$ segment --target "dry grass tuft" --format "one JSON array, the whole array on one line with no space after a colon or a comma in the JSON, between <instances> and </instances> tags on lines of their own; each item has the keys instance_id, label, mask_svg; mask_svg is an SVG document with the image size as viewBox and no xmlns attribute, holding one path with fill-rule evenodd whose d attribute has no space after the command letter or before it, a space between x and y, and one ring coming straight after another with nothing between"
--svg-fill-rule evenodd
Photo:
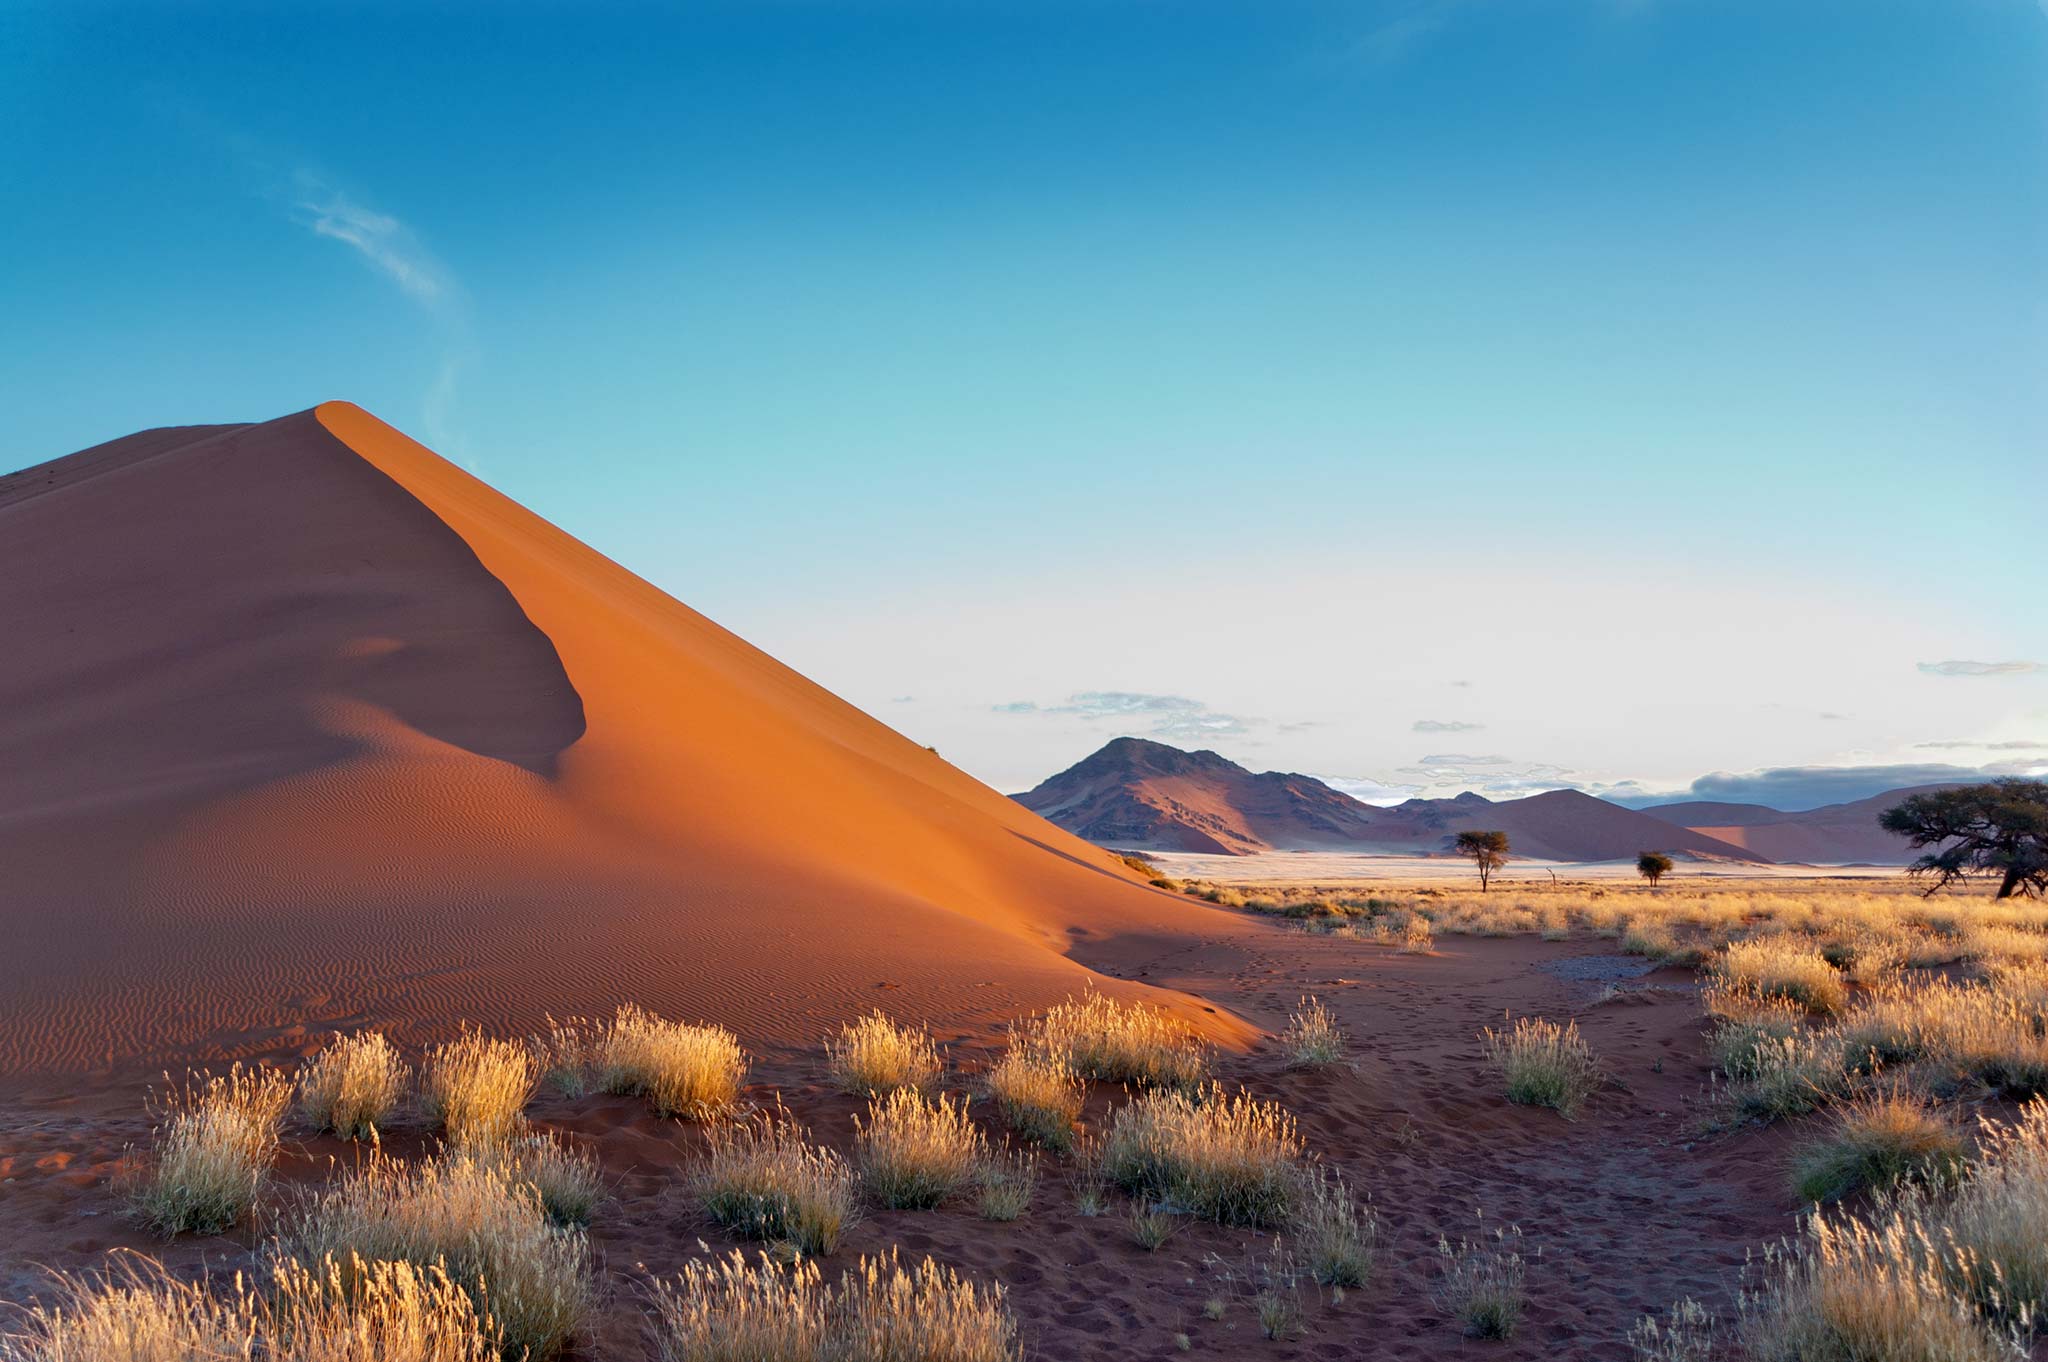
<instances>
[{"instance_id":1,"label":"dry grass tuft","mask_svg":"<svg viewBox=\"0 0 2048 1362\"><path fill-rule=\"evenodd\" d=\"M1488 1027L1482 1034L1489 1059L1504 1079L1508 1100L1519 1104L1548 1106L1570 1117L1604 1081L1603 1069L1581 1037L1574 1021L1561 1026L1544 1018L1519 1018L1508 1032L1497 1032Z\"/></svg>"},{"instance_id":2,"label":"dry grass tuft","mask_svg":"<svg viewBox=\"0 0 2048 1362\"><path fill-rule=\"evenodd\" d=\"M1186 1023L1157 1007L1141 1003L1123 1003L1093 992L1054 1006L1025 1032L1033 1046L1062 1060L1066 1066L1084 1078L1187 1090L1201 1086L1207 1072L1208 1057L1205 1045Z\"/></svg>"},{"instance_id":3,"label":"dry grass tuft","mask_svg":"<svg viewBox=\"0 0 2048 1362\"><path fill-rule=\"evenodd\" d=\"M1875 1225L1814 1215L1800 1244L1768 1250L1750 1275L1762 1275L1742 1293L1740 1333L1746 1356L1758 1362L1995 1362L2013 1357L2000 1338L1947 1284L1934 1243L1912 1214L1888 1216Z\"/></svg>"},{"instance_id":4,"label":"dry grass tuft","mask_svg":"<svg viewBox=\"0 0 2048 1362\"><path fill-rule=\"evenodd\" d=\"M1370 1203L1353 1197L1341 1174L1333 1170L1321 1170L1303 1177L1291 1226L1294 1246L1311 1278L1325 1287L1357 1288L1369 1279L1376 1256L1379 1230L1378 1219Z\"/></svg>"},{"instance_id":5,"label":"dry grass tuft","mask_svg":"<svg viewBox=\"0 0 2048 1362\"><path fill-rule=\"evenodd\" d=\"M1439 1273L1435 1296L1439 1307L1461 1321L1468 1336L1502 1340L1512 1336L1526 1303L1525 1264L1520 1252L1520 1229L1508 1226L1477 1242L1461 1241L1454 1246L1445 1236L1438 1239Z\"/></svg>"},{"instance_id":6,"label":"dry grass tuft","mask_svg":"<svg viewBox=\"0 0 2048 1362\"><path fill-rule=\"evenodd\" d=\"M1316 998L1304 997L1298 1010L1290 1015L1288 1026L1281 1036L1290 1068L1321 1068L1341 1063L1345 1056L1347 1045L1346 1037L1327 1008Z\"/></svg>"},{"instance_id":7,"label":"dry grass tuft","mask_svg":"<svg viewBox=\"0 0 2048 1362\"><path fill-rule=\"evenodd\" d=\"M1964 1141L1953 1121L1919 1097L1901 1088L1869 1094L1836 1111L1830 1133L1802 1150L1795 1161L1794 1182L1802 1198L1826 1203L1863 1189L1888 1190L1901 1181L1940 1182L1952 1181L1964 1165Z\"/></svg>"},{"instance_id":8,"label":"dry grass tuft","mask_svg":"<svg viewBox=\"0 0 2048 1362\"><path fill-rule=\"evenodd\" d=\"M470 1151L460 1151L460 1156L472 1157L503 1173L510 1182L533 1189L549 1221L558 1226L588 1226L597 1207L606 1199L606 1181L595 1155L551 1132L532 1132Z\"/></svg>"},{"instance_id":9,"label":"dry grass tuft","mask_svg":"<svg viewBox=\"0 0 2048 1362\"><path fill-rule=\"evenodd\" d=\"M388 1123L404 1096L410 1072L388 1040L379 1032L334 1037L327 1046L300 1068L298 1082L300 1107L317 1130L330 1131L345 1139L356 1140L374 1136Z\"/></svg>"},{"instance_id":10,"label":"dry grass tuft","mask_svg":"<svg viewBox=\"0 0 2048 1362\"><path fill-rule=\"evenodd\" d=\"M932 1101L913 1089L900 1089L883 1098L872 1100L866 1118L855 1117L858 1127L854 1159L865 1192L881 1206L900 1209L931 1209L962 1189L972 1179L985 1154L984 1140L968 1118L965 1101L942 1096Z\"/></svg>"},{"instance_id":11,"label":"dry grass tuft","mask_svg":"<svg viewBox=\"0 0 2048 1362\"><path fill-rule=\"evenodd\" d=\"M144 1221L160 1233L219 1234L243 1219L253 1209L277 1151L280 1124L292 1097L292 1080L275 1070L235 1067L225 1076L200 1075L158 1100L151 1159L130 1192L135 1208Z\"/></svg>"},{"instance_id":12,"label":"dry grass tuft","mask_svg":"<svg viewBox=\"0 0 2048 1362\"><path fill-rule=\"evenodd\" d=\"M1024 1140L1055 1151L1065 1151L1073 1146L1077 1122L1085 1101L1086 1088L1061 1057L1032 1042L1029 1037L1015 1037L1000 1061L989 1071L985 1084L1011 1131Z\"/></svg>"},{"instance_id":13,"label":"dry grass tuft","mask_svg":"<svg viewBox=\"0 0 2048 1362\"><path fill-rule=\"evenodd\" d=\"M479 1314L475 1301L437 1265L422 1266L400 1261L365 1261L351 1258L344 1263L327 1260L311 1266L289 1259L273 1266L270 1294L259 1316L271 1343L263 1356L274 1362L488 1362L501 1356L502 1343L493 1325Z\"/></svg>"},{"instance_id":14,"label":"dry grass tuft","mask_svg":"<svg viewBox=\"0 0 2048 1362\"><path fill-rule=\"evenodd\" d=\"M1717 1321L1712 1312L1688 1296L1671 1307L1662 1323L1653 1315L1644 1315L1631 1330L1628 1338L1633 1362L1711 1362L1721 1355L1717 1344Z\"/></svg>"},{"instance_id":15,"label":"dry grass tuft","mask_svg":"<svg viewBox=\"0 0 2048 1362\"><path fill-rule=\"evenodd\" d=\"M811 1144L804 1129L780 1113L729 1127L716 1127L707 1133L708 1158L697 1178L697 1194L710 1217L734 1233L765 1241L789 1243L806 1255L829 1255L859 1214L854 1175L845 1160L829 1149Z\"/></svg>"},{"instance_id":16,"label":"dry grass tuft","mask_svg":"<svg viewBox=\"0 0 2048 1362\"><path fill-rule=\"evenodd\" d=\"M1132 1203L1127 1220L1132 1241L1148 1252L1155 1252L1176 1235L1182 1226L1181 1217L1166 1209L1140 1201Z\"/></svg>"},{"instance_id":17,"label":"dry grass tuft","mask_svg":"<svg viewBox=\"0 0 2048 1362\"><path fill-rule=\"evenodd\" d=\"M604 1092L647 1096L657 1114L695 1120L714 1119L736 1107L748 1062L733 1033L721 1027L696 1026L664 1020L638 1007L625 1004L600 1035L595 1046L599 1086Z\"/></svg>"},{"instance_id":18,"label":"dry grass tuft","mask_svg":"<svg viewBox=\"0 0 2048 1362\"><path fill-rule=\"evenodd\" d=\"M977 1209L983 1219L1000 1222L1015 1221L1027 1210L1036 1187L1038 1170L1036 1159L1028 1154L1005 1153L986 1157L976 1170Z\"/></svg>"},{"instance_id":19,"label":"dry grass tuft","mask_svg":"<svg viewBox=\"0 0 2048 1362\"><path fill-rule=\"evenodd\" d=\"M1758 1040L1749 1076L1729 1089L1729 1099L1737 1115L1746 1119L1773 1120L1814 1111L1841 1093L1847 1082L1838 1037L1801 1033L1778 1040Z\"/></svg>"},{"instance_id":20,"label":"dry grass tuft","mask_svg":"<svg viewBox=\"0 0 2048 1362\"><path fill-rule=\"evenodd\" d=\"M483 1161L459 1156L409 1165L378 1156L313 1195L283 1239L286 1253L304 1263L397 1262L443 1269L498 1334L507 1357L525 1353L536 1362L559 1354L586 1319L593 1301L589 1247L582 1232L550 1225L537 1192Z\"/></svg>"},{"instance_id":21,"label":"dry grass tuft","mask_svg":"<svg viewBox=\"0 0 2048 1362\"><path fill-rule=\"evenodd\" d=\"M983 1288L928 1258L906 1271L894 1252L862 1261L828 1285L809 1261L784 1270L765 1256L751 1264L736 1252L724 1260L692 1262L676 1279L655 1284L656 1345L659 1362L1022 1362L1022 1346L999 1283Z\"/></svg>"},{"instance_id":22,"label":"dry grass tuft","mask_svg":"<svg viewBox=\"0 0 2048 1362\"><path fill-rule=\"evenodd\" d=\"M840 1035L825 1042L832 1079L842 1090L866 1096L879 1096L903 1088L927 1090L937 1082L943 1067L939 1052L928 1032L897 1025L878 1010L842 1028Z\"/></svg>"},{"instance_id":23,"label":"dry grass tuft","mask_svg":"<svg viewBox=\"0 0 2048 1362\"><path fill-rule=\"evenodd\" d=\"M1714 972L1729 988L1752 991L1766 997L1783 997L1815 1013L1838 1012L1847 1000L1847 986L1840 972L1816 949L1796 938L1767 937L1730 943L1713 963Z\"/></svg>"},{"instance_id":24,"label":"dry grass tuft","mask_svg":"<svg viewBox=\"0 0 2048 1362\"><path fill-rule=\"evenodd\" d=\"M468 1296L437 1268L390 1262L305 1265L289 1259L273 1266L267 1291L256 1291L237 1278L233 1292L215 1295L206 1282L178 1282L152 1260L126 1260L101 1278L59 1277L55 1301L23 1311L23 1328L0 1338L0 1360L7 1362L240 1362L259 1357L268 1362L490 1362L501 1354L499 1342Z\"/></svg>"},{"instance_id":25,"label":"dry grass tuft","mask_svg":"<svg viewBox=\"0 0 2048 1362\"><path fill-rule=\"evenodd\" d=\"M565 1096L580 1097L588 1091L597 1041L596 1028L580 1016L559 1020L549 1015L543 1032L531 1038L529 1045L541 1070L543 1082Z\"/></svg>"},{"instance_id":26,"label":"dry grass tuft","mask_svg":"<svg viewBox=\"0 0 2048 1362\"><path fill-rule=\"evenodd\" d=\"M1298 1198L1298 1169L1304 1147L1291 1116L1277 1104L1211 1087L1193 1096L1171 1091L1149 1091L1117 1110L1102 1149L1104 1175L1124 1190L1221 1223L1258 1228L1274 1228L1286 1224Z\"/></svg>"},{"instance_id":27,"label":"dry grass tuft","mask_svg":"<svg viewBox=\"0 0 2048 1362\"><path fill-rule=\"evenodd\" d=\"M456 1039L431 1051L423 1068L424 1101L429 1119L453 1141L472 1148L508 1141L524 1129L524 1109L538 1085L538 1064L530 1050L520 1043L489 1038L470 1028Z\"/></svg>"},{"instance_id":28,"label":"dry grass tuft","mask_svg":"<svg viewBox=\"0 0 2048 1362\"><path fill-rule=\"evenodd\" d=\"M2048 1316L2048 1098L2029 1101L2015 1122L1981 1121L1977 1166L1939 1217L1943 1238L1950 1247L1948 1271L1960 1290L1992 1316L2024 1328Z\"/></svg>"}]
</instances>

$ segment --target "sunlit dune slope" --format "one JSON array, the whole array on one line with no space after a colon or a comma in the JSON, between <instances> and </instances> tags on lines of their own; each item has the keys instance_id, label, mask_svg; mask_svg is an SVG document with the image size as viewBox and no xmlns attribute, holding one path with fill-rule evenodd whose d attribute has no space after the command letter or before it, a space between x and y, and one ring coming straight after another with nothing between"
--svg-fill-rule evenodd
<instances>
[{"instance_id":1,"label":"sunlit dune slope","mask_svg":"<svg viewBox=\"0 0 2048 1362\"><path fill-rule=\"evenodd\" d=\"M970 1028L1097 982L1083 964L1236 930L1232 919L1147 888L1116 859L1034 816L629 573L359 409L340 402L262 425L147 431L0 481L0 934L0 1072L46 1071L287 1050L335 1026L382 1024L422 1040L467 1017L507 1028L628 1000L733 1025L755 1045L810 1044L829 1021L872 1006ZM1163 994L1219 1030L1231 1022Z\"/></svg>"}]
</instances>

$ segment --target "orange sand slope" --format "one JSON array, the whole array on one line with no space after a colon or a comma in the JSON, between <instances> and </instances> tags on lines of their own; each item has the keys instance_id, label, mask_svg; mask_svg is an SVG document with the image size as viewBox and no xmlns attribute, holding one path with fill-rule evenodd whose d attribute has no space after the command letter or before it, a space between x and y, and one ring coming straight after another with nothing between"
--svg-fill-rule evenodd
<instances>
[{"instance_id":1,"label":"orange sand slope","mask_svg":"<svg viewBox=\"0 0 2048 1362\"><path fill-rule=\"evenodd\" d=\"M50 1072L291 1050L338 1026L380 1024L422 1041L467 1017L505 1028L627 1000L732 1025L755 1045L812 1044L825 1024L872 1006L968 1029L1060 997L1095 978L1075 959L1120 960L1243 929L1235 920L1146 888L1119 861L1018 806L733 636L351 404L336 403L261 425L148 431L0 480L0 983L0 1073Z\"/></svg>"}]
</instances>

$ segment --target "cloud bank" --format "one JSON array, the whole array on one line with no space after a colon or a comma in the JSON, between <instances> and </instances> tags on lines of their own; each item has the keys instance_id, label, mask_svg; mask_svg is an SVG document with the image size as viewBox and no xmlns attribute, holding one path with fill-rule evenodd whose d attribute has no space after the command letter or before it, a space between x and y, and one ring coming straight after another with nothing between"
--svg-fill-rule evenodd
<instances>
[{"instance_id":1,"label":"cloud bank","mask_svg":"<svg viewBox=\"0 0 2048 1362\"><path fill-rule=\"evenodd\" d=\"M1697 778L1687 789L1658 793L1646 792L1638 784L1597 791L1603 798L1631 807L1695 800L1758 804L1787 811L1799 811L1869 798L1896 789L1920 785L1976 783L2001 775L2024 775L2040 763L2012 762L1973 767L1936 763L1836 767L1814 766L1774 768L1746 773L1717 772Z\"/></svg>"},{"instance_id":2,"label":"cloud bank","mask_svg":"<svg viewBox=\"0 0 2048 1362\"><path fill-rule=\"evenodd\" d=\"M1185 741L1246 734L1267 721L1215 711L1203 702L1182 696L1121 691L1085 691L1072 694L1061 704L1043 706L1028 700L994 705L993 712L1014 715L1032 714L1070 716L1091 722L1107 720L1121 721L1133 735Z\"/></svg>"},{"instance_id":3,"label":"cloud bank","mask_svg":"<svg viewBox=\"0 0 2048 1362\"><path fill-rule=\"evenodd\" d=\"M1917 664L1917 669L1924 674L1948 677L1980 677L2030 674L2044 670L2043 663L2022 660L1991 662L1968 660L1946 660L1937 662L1924 662Z\"/></svg>"}]
</instances>

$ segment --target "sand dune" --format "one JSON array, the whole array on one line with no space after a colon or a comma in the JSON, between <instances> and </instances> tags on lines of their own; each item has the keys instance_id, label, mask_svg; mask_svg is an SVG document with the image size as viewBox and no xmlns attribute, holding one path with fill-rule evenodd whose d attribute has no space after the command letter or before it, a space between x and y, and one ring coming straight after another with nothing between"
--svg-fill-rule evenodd
<instances>
[{"instance_id":1,"label":"sand dune","mask_svg":"<svg viewBox=\"0 0 2048 1362\"><path fill-rule=\"evenodd\" d=\"M755 1045L810 1045L826 1021L873 1005L966 1024L1040 1005L1095 980L1085 965L1197 930L1230 934L1233 921L1147 889L1116 859L1038 818L740 640L357 408L336 403L262 425L146 431L0 481L0 831L0 933L0 1072L130 1065L290 1049L331 1027L373 1020L419 1040L468 1017L506 1028L626 999L735 1025ZM1225 1031L1234 1024L1188 1000L1162 995Z\"/></svg>"}]
</instances>

